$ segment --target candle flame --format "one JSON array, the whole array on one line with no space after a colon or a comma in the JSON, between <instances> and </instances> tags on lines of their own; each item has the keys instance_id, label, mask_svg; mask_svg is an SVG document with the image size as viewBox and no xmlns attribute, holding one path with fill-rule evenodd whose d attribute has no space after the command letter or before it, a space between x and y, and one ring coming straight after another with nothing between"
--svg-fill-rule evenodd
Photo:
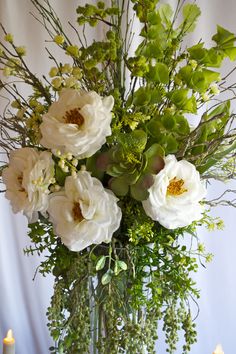
<instances>
[{"instance_id":1,"label":"candle flame","mask_svg":"<svg viewBox=\"0 0 236 354\"><path fill-rule=\"evenodd\" d=\"M7 333L7 337L5 338L9 339L12 339L13 337L13 333L12 329L9 329Z\"/></svg>"},{"instance_id":2,"label":"candle flame","mask_svg":"<svg viewBox=\"0 0 236 354\"><path fill-rule=\"evenodd\" d=\"M15 340L13 336L13 332L12 329L9 329L6 336L3 340L3 343L7 345L11 345L15 343Z\"/></svg>"},{"instance_id":3,"label":"candle flame","mask_svg":"<svg viewBox=\"0 0 236 354\"><path fill-rule=\"evenodd\" d=\"M214 354L224 354L224 352L222 346L219 344L218 344L215 349L213 353Z\"/></svg>"}]
</instances>

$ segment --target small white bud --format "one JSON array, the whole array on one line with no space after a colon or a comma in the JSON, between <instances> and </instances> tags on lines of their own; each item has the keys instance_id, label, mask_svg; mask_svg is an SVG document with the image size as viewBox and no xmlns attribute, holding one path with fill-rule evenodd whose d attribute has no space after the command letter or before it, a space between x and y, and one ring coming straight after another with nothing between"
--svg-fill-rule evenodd
<instances>
[{"instance_id":1,"label":"small white bud","mask_svg":"<svg viewBox=\"0 0 236 354\"><path fill-rule=\"evenodd\" d=\"M73 159L72 161L72 165L76 167L78 164L78 159Z\"/></svg>"},{"instance_id":2,"label":"small white bud","mask_svg":"<svg viewBox=\"0 0 236 354\"><path fill-rule=\"evenodd\" d=\"M68 166L64 166L63 168L63 172L67 173L68 171L69 173L69 169Z\"/></svg>"},{"instance_id":3,"label":"small white bud","mask_svg":"<svg viewBox=\"0 0 236 354\"><path fill-rule=\"evenodd\" d=\"M72 153L67 152L69 153L66 154L66 157L68 160L72 160L73 158L73 157Z\"/></svg>"}]
</instances>

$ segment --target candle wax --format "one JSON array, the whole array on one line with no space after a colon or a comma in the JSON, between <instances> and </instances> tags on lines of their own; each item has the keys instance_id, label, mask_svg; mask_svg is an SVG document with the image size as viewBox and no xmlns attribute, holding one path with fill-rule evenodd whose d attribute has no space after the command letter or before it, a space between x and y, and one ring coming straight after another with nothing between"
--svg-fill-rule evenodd
<instances>
[{"instance_id":1,"label":"candle wax","mask_svg":"<svg viewBox=\"0 0 236 354\"><path fill-rule=\"evenodd\" d=\"M7 332L7 336L3 339L3 354L15 354L15 339L14 341L12 330L10 330Z\"/></svg>"}]
</instances>

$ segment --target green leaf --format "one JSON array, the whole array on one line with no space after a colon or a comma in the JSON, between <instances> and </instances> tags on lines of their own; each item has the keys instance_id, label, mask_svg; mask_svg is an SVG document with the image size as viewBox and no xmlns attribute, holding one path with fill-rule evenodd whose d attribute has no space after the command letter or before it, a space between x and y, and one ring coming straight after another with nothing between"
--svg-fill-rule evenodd
<instances>
[{"instance_id":1,"label":"green leaf","mask_svg":"<svg viewBox=\"0 0 236 354\"><path fill-rule=\"evenodd\" d=\"M153 137L157 139L161 138L163 129L164 129L163 125L161 121L161 116L156 116L158 117L155 117L148 122L147 127L149 134Z\"/></svg>"},{"instance_id":2,"label":"green leaf","mask_svg":"<svg viewBox=\"0 0 236 354\"><path fill-rule=\"evenodd\" d=\"M180 115L176 115L175 118L176 126L175 124L175 129L174 129L178 134L182 135L186 135L190 133L190 129L188 121L184 116Z\"/></svg>"},{"instance_id":3,"label":"green leaf","mask_svg":"<svg viewBox=\"0 0 236 354\"><path fill-rule=\"evenodd\" d=\"M144 27L140 35L146 38L148 38L149 41L154 41L155 43L162 51L166 49L168 45L168 34L164 26L160 23L161 24L153 25L149 26L147 30L145 27Z\"/></svg>"},{"instance_id":4,"label":"green leaf","mask_svg":"<svg viewBox=\"0 0 236 354\"><path fill-rule=\"evenodd\" d=\"M199 43L199 44L193 46L187 49L190 54L190 58L197 61L200 64L205 64L205 66L210 67L220 67L225 54L220 51L216 48L212 48L208 49L203 48L203 43Z\"/></svg>"},{"instance_id":5,"label":"green leaf","mask_svg":"<svg viewBox=\"0 0 236 354\"><path fill-rule=\"evenodd\" d=\"M217 46L224 47L231 46L234 42L235 41L235 37L234 33L231 32L218 25L217 26L217 32L212 38L212 40L216 42L219 45Z\"/></svg>"},{"instance_id":6,"label":"green leaf","mask_svg":"<svg viewBox=\"0 0 236 354\"><path fill-rule=\"evenodd\" d=\"M125 180L128 185L131 185L136 183L140 176L140 171L136 168L134 168L133 171L129 172L128 170L123 176Z\"/></svg>"},{"instance_id":7,"label":"green leaf","mask_svg":"<svg viewBox=\"0 0 236 354\"><path fill-rule=\"evenodd\" d=\"M208 137L208 132L207 127L206 125L202 127L199 133L199 137L196 141L195 145L197 145L192 149L191 153L194 155L197 155L203 152L205 149L206 142Z\"/></svg>"},{"instance_id":8,"label":"green leaf","mask_svg":"<svg viewBox=\"0 0 236 354\"><path fill-rule=\"evenodd\" d=\"M234 44L236 39L234 33L230 32L222 27L218 25L217 28L217 32L212 38L217 44L218 45L218 49L222 50L224 54L230 58L230 60L234 61L236 58L236 48Z\"/></svg>"},{"instance_id":9,"label":"green leaf","mask_svg":"<svg viewBox=\"0 0 236 354\"><path fill-rule=\"evenodd\" d=\"M215 71L204 69L203 68L202 72L204 75L205 79L209 86L212 82L216 81L220 81L221 77L220 73Z\"/></svg>"},{"instance_id":10,"label":"green leaf","mask_svg":"<svg viewBox=\"0 0 236 354\"><path fill-rule=\"evenodd\" d=\"M57 182L60 186L64 186L65 180L68 174L62 171L62 169L57 165L55 165L55 177Z\"/></svg>"},{"instance_id":11,"label":"green leaf","mask_svg":"<svg viewBox=\"0 0 236 354\"><path fill-rule=\"evenodd\" d=\"M193 96L189 98L188 97L189 90L187 89L178 89L180 90L175 90L169 93L169 95L168 95L173 103L175 104L177 108L186 112L195 113L196 113L197 109L197 105L196 101L195 96Z\"/></svg>"},{"instance_id":12,"label":"green leaf","mask_svg":"<svg viewBox=\"0 0 236 354\"><path fill-rule=\"evenodd\" d=\"M129 187L127 182L125 178L123 177L120 177L116 178L112 178L112 179L109 184L111 189L114 193L115 195L120 196L124 196L128 193Z\"/></svg>"},{"instance_id":13,"label":"green leaf","mask_svg":"<svg viewBox=\"0 0 236 354\"><path fill-rule=\"evenodd\" d=\"M164 161L163 159L165 152L162 146L158 144L153 144L144 154L146 158L147 162L147 167L146 165L145 171L156 174L164 167Z\"/></svg>"},{"instance_id":14,"label":"green leaf","mask_svg":"<svg viewBox=\"0 0 236 354\"><path fill-rule=\"evenodd\" d=\"M201 174L207 171L208 170L218 162L222 159L224 158L233 151L236 150L236 140L231 146L225 149L220 152L215 154L209 158L205 164L198 167L198 170Z\"/></svg>"},{"instance_id":15,"label":"green leaf","mask_svg":"<svg viewBox=\"0 0 236 354\"><path fill-rule=\"evenodd\" d=\"M220 67L224 58L224 54L216 49L217 48L212 48L207 51L207 56L204 61L204 64L209 67Z\"/></svg>"},{"instance_id":16,"label":"green leaf","mask_svg":"<svg viewBox=\"0 0 236 354\"><path fill-rule=\"evenodd\" d=\"M205 116L204 120L209 120L214 117L222 114L227 116L227 117L229 116L230 106L230 102L229 100L225 102L221 104L220 104L208 114Z\"/></svg>"},{"instance_id":17,"label":"green leaf","mask_svg":"<svg viewBox=\"0 0 236 354\"><path fill-rule=\"evenodd\" d=\"M208 141L212 140L214 137L214 139L223 135L226 126L229 118L230 116L230 101L227 101L217 107L211 112L207 115L207 114L203 115L203 120L208 123L206 123L208 138L207 136ZM211 119L214 118L216 119Z\"/></svg>"},{"instance_id":18,"label":"green leaf","mask_svg":"<svg viewBox=\"0 0 236 354\"><path fill-rule=\"evenodd\" d=\"M158 62L158 63L155 64L155 66L150 66L149 72L148 72L147 76L150 81L157 82L165 84L168 84L169 82L169 70L166 64Z\"/></svg>"},{"instance_id":19,"label":"green leaf","mask_svg":"<svg viewBox=\"0 0 236 354\"><path fill-rule=\"evenodd\" d=\"M162 145L157 144L153 144L148 150L146 150L144 154L146 155L146 157L148 160L152 158L153 157L157 156L164 157L165 153L164 154L164 149L160 146Z\"/></svg>"},{"instance_id":20,"label":"green leaf","mask_svg":"<svg viewBox=\"0 0 236 354\"><path fill-rule=\"evenodd\" d=\"M142 201L147 199L149 195L148 191L147 189L142 187L141 183L136 183L138 184L131 185L130 188L131 195L135 200Z\"/></svg>"},{"instance_id":21,"label":"green leaf","mask_svg":"<svg viewBox=\"0 0 236 354\"><path fill-rule=\"evenodd\" d=\"M149 13L148 14L147 19L148 23L152 25L156 25L161 23L161 18L159 13L154 11L153 11Z\"/></svg>"},{"instance_id":22,"label":"green leaf","mask_svg":"<svg viewBox=\"0 0 236 354\"><path fill-rule=\"evenodd\" d=\"M171 130L174 129L176 123L175 122L175 117L171 115L163 115L162 117L162 121L163 125L167 130Z\"/></svg>"},{"instance_id":23,"label":"green leaf","mask_svg":"<svg viewBox=\"0 0 236 354\"><path fill-rule=\"evenodd\" d=\"M148 90L144 87L140 87L134 94L133 100L133 104L137 106L142 106L146 105L150 102L151 96L151 95Z\"/></svg>"},{"instance_id":24,"label":"green leaf","mask_svg":"<svg viewBox=\"0 0 236 354\"><path fill-rule=\"evenodd\" d=\"M114 273L116 276L120 273L121 269L118 267L117 260L115 263L114 269Z\"/></svg>"},{"instance_id":25,"label":"green leaf","mask_svg":"<svg viewBox=\"0 0 236 354\"><path fill-rule=\"evenodd\" d=\"M117 260L115 261L114 274L117 275L122 271L128 270L127 269L127 264L123 261Z\"/></svg>"},{"instance_id":26,"label":"green leaf","mask_svg":"<svg viewBox=\"0 0 236 354\"><path fill-rule=\"evenodd\" d=\"M184 110L182 111L193 113L197 113L197 104L195 96L192 96L192 97L188 99L186 103L184 104L182 109Z\"/></svg>"},{"instance_id":27,"label":"green leaf","mask_svg":"<svg viewBox=\"0 0 236 354\"><path fill-rule=\"evenodd\" d=\"M176 107L181 109L187 101L188 97L188 94L189 90L187 89L178 89L180 90L175 90L169 93L171 94L169 95L171 100L176 106Z\"/></svg>"},{"instance_id":28,"label":"green leaf","mask_svg":"<svg viewBox=\"0 0 236 354\"><path fill-rule=\"evenodd\" d=\"M86 170L90 171L93 177L95 177L99 179L102 179L104 172L97 168L97 160L98 154L94 154L94 155L88 158L87 157L86 164Z\"/></svg>"},{"instance_id":29,"label":"green leaf","mask_svg":"<svg viewBox=\"0 0 236 354\"><path fill-rule=\"evenodd\" d=\"M164 45L165 47L164 42L162 46L160 42L160 41L156 40L152 40L146 44L141 46L140 47L142 54L148 58L153 58L158 59L163 57L163 47Z\"/></svg>"},{"instance_id":30,"label":"green leaf","mask_svg":"<svg viewBox=\"0 0 236 354\"><path fill-rule=\"evenodd\" d=\"M162 20L162 21L168 28L170 27L172 23L173 11L172 7L168 4L161 4L158 11Z\"/></svg>"},{"instance_id":31,"label":"green leaf","mask_svg":"<svg viewBox=\"0 0 236 354\"><path fill-rule=\"evenodd\" d=\"M101 256L98 260L96 264L96 271L98 271L104 268L106 262L106 258L105 256Z\"/></svg>"},{"instance_id":32,"label":"green leaf","mask_svg":"<svg viewBox=\"0 0 236 354\"><path fill-rule=\"evenodd\" d=\"M195 71L192 76L191 81L191 85L194 90L200 92L205 92L208 87L208 85L205 79L205 77L203 73L199 71Z\"/></svg>"},{"instance_id":33,"label":"green leaf","mask_svg":"<svg viewBox=\"0 0 236 354\"><path fill-rule=\"evenodd\" d=\"M116 164L118 165L113 164L111 165L109 165L107 169L107 173L111 176L114 177L118 177L122 174L123 174L125 169L121 167L119 166L121 165Z\"/></svg>"},{"instance_id":34,"label":"green leaf","mask_svg":"<svg viewBox=\"0 0 236 354\"><path fill-rule=\"evenodd\" d=\"M191 79L193 71L192 67L189 65L183 67L179 70L178 77L182 80L183 80L188 86Z\"/></svg>"},{"instance_id":35,"label":"green leaf","mask_svg":"<svg viewBox=\"0 0 236 354\"><path fill-rule=\"evenodd\" d=\"M149 26L149 28L148 29L141 32L142 35L146 37L150 40L152 39L156 39L156 37L160 36L161 32L165 33L164 28L162 25L158 24L157 25L153 25Z\"/></svg>"},{"instance_id":36,"label":"green leaf","mask_svg":"<svg viewBox=\"0 0 236 354\"><path fill-rule=\"evenodd\" d=\"M155 104L161 102L162 98L162 95L160 90L158 89L153 89L151 92L151 97L150 104Z\"/></svg>"},{"instance_id":37,"label":"green leaf","mask_svg":"<svg viewBox=\"0 0 236 354\"><path fill-rule=\"evenodd\" d=\"M201 13L200 8L195 4L186 4L183 8L184 26L184 32L192 32L195 28L197 20Z\"/></svg>"},{"instance_id":38,"label":"green leaf","mask_svg":"<svg viewBox=\"0 0 236 354\"><path fill-rule=\"evenodd\" d=\"M228 56L231 61L235 61L236 57L236 48L234 47L230 48L225 48L224 51L227 56Z\"/></svg>"},{"instance_id":39,"label":"green leaf","mask_svg":"<svg viewBox=\"0 0 236 354\"><path fill-rule=\"evenodd\" d=\"M198 63L202 63L207 56L207 50L204 48L203 47L204 43L198 43L198 44L191 47L187 49L190 54L190 58L197 61Z\"/></svg>"},{"instance_id":40,"label":"green leaf","mask_svg":"<svg viewBox=\"0 0 236 354\"><path fill-rule=\"evenodd\" d=\"M165 137L165 142L166 146L165 151L166 149L166 154L174 153L177 152L178 148L178 143L176 139L171 135L169 135Z\"/></svg>"},{"instance_id":41,"label":"green leaf","mask_svg":"<svg viewBox=\"0 0 236 354\"><path fill-rule=\"evenodd\" d=\"M201 122L205 122L200 131L198 139L194 142L196 146L192 149L192 153L196 155L206 150L206 142L214 140L220 138L223 134L229 118L230 116L230 100L220 105L214 109L208 114L204 114L202 118ZM216 147L212 154L219 148Z\"/></svg>"},{"instance_id":42,"label":"green leaf","mask_svg":"<svg viewBox=\"0 0 236 354\"><path fill-rule=\"evenodd\" d=\"M110 284L110 282L112 278L113 272L110 268L102 277L101 281L102 285L107 285L109 282Z\"/></svg>"},{"instance_id":43,"label":"green leaf","mask_svg":"<svg viewBox=\"0 0 236 354\"><path fill-rule=\"evenodd\" d=\"M121 268L123 270L127 270L127 264L123 261L119 260L118 262L117 260L117 263L120 269Z\"/></svg>"}]
</instances>

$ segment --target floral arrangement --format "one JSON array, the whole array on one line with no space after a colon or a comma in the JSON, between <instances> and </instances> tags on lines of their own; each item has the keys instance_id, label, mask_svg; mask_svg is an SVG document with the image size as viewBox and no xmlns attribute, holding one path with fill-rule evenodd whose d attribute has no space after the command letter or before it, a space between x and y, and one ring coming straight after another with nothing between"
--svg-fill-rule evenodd
<instances>
[{"instance_id":1,"label":"floral arrangement","mask_svg":"<svg viewBox=\"0 0 236 354\"><path fill-rule=\"evenodd\" d=\"M210 216L209 209L220 203L234 205L234 201L226 199L226 193L212 201L206 199L206 185L211 178L223 181L235 178L235 115L231 111L230 102L235 96L235 86L226 82L233 71L222 78L218 69L225 58L236 60L235 35L218 25L211 48L206 48L201 41L190 47L183 48L183 41L186 35L194 30L200 11L196 4L178 0L175 10L168 3L160 5L158 0L114 0L108 5L101 1L77 7L77 25L69 23L77 37L77 43L71 41L49 1L31 0L37 11L36 19L46 28L50 40L67 55L68 61L62 62L47 49L53 64L48 76L39 77L32 73L27 62L25 47L16 44L12 35L1 25L3 37L0 47L0 69L6 78L0 81L0 89L12 97L0 118L1 148L9 160L1 165L1 177L14 213L23 212L28 219L29 234L32 244L25 252L43 254L39 272L45 275L51 272L55 277L54 293L48 311L48 326L56 345L50 349L50 353L154 353L158 352L157 329L161 322L166 338L167 352L175 353L181 329L186 340L181 353L188 354L197 337L192 306L200 295L191 277L199 265L212 259L197 236L197 227L202 224L209 228L222 228L222 220ZM95 29L102 24L105 37L100 41L90 41L85 31L89 26ZM25 98L19 87L23 83L31 88L31 93ZM140 33L135 38L134 21L138 22ZM226 100L219 99L221 91L227 94ZM190 115L196 120L192 127L188 119ZM130 47L139 41L133 54Z\"/></svg>"}]
</instances>

